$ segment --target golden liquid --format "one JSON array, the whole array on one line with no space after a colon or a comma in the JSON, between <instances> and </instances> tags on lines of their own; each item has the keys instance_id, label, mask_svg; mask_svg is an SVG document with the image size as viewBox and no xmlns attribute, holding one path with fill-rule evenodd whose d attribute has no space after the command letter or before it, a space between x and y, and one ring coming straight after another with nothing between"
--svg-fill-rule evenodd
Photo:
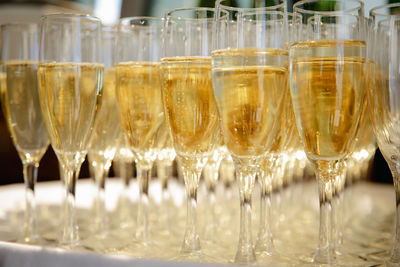
<instances>
[{"instance_id":1,"label":"golden liquid","mask_svg":"<svg viewBox=\"0 0 400 267\"><path fill-rule=\"evenodd\" d=\"M211 69L211 58L205 57L177 57L175 58L166 58L162 59L163 76L163 97L166 117L171 133L175 149L177 154L191 156L211 153L216 141L219 129L218 118L219 118L212 84Z\"/></svg>"},{"instance_id":2,"label":"golden liquid","mask_svg":"<svg viewBox=\"0 0 400 267\"><path fill-rule=\"evenodd\" d=\"M174 151L172 140L170 136L170 132L167 124L164 117L163 117L163 121L157 133L156 139L157 153L157 160L162 161L170 162L174 160L175 156L175 149Z\"/></svg>"},{"instance_id":3,"label":"golden liquid","mask_svg":"<svg viewBox=\"0 0 400 267\"><path fill-rule=\"evenodd\" d=\"M99 162L111 161L114 157L117 144L117 135L119 132L120 123L119 122L119 108L117 104L116 93L116 82L115 69L110 68L105 70L103 87L101 100L102 102L100 109L97 111L93 134L92 135L88 155L92 161Z\"/></svg>"},{"instance_id":4,"label":"golden liquid","mask_svg":"<svg viewBox=\"0 0 400 267\"><path fill-rule=\"evenodd\" d=\"M0 86L2 103L4 114L6 118L8 128L11 134L12 139L22 161L29 162L39 162L47 148L49 141L40 108L38 89L38 82L37 78L38 62L6 62L3 66L4 72L0 73Z\"/></svg>"},{"instance_id":5,"label":"golden liquid","mask_svg":"<svg viewBox=\"0 0 400 267\"><path fill-rule=\"evenodd\" d=\"M214 85L221 114L223 128L224 142L230 152L236 156L245 157L262 156L271 149L272 142L276 136L276 125L279 117L282 111L282 103L287 89L288 71L287 67L288 51L278 50L235 49L233 50L220 50L213 52L213 73Z\"/></svg>"},{"instance_id":6,"label":"golden liquid","mask_svg":"<svg viewBox=\"0 0 400 267\"><path fill-rule=\"evenodd\" d=\"M60 160L65 163L70 162L74 162L78 164L83 161L87 151L90 135L91 135L96 111L99 107L98 103L103 84L103 65L92 63L49 63L47 64L40 64L38 72L40 102L42 111L52 146Z\"/></svg>"},{"instance_id":7,"label":"golden liquid","mask_svg":"<svg viewBox=\"0 0 400 267\"><path fill-rule=\"evenodd\" d=\"M337 160L343 158L349 151L361 113L364 94L365 80L365 43L358 41L314 41L296 43L291 46L290 51L292 60L291 85L293 104L300 132L308 157L317 160Z\"/></svg>"},{"instance_id":8,"label":"golden liquid","mask_svg":"<svg viewBox=\"0 0 400 267\"><path fill-rule=\"evenodd\" d=\"M122 116L122 125L127 135L130 144L136 156L137 160L143 163L146 161L148 163L155 159L155 141L157 132L162 122L163 114L161 90L160 64L148 62L124 62L116 65L117 79L117 96Z\"/></svg>"},{"instance_id":9,"label":"golden liquid","mask_svg":"<svg viewBox=\"0 0 400 267\"><path fill-rule=\"evenodd\" d=\"M278 118L277 132L275 137L273 140L269 153L271 154L280 153L290 149L290 145L294 136L298 134L298 132L294 116L292 102L290 97L290 93L289 82L288 81L287 92L283 101L283 107L281 115Z\"/></svg>"}]
</instances>

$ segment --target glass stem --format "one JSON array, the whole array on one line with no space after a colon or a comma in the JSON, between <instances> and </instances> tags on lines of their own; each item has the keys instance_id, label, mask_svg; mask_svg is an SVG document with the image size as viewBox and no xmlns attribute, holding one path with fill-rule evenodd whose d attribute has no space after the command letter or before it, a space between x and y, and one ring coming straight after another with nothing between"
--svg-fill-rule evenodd
<instances>
[{"instance_id":1,"label":"glass stem","mask_svg":"<svg viewBox=\"0 0 400 267\"><path fill-rule=\"evenodd\" d=\"M333 205L333 181L335 178L337 172L336 170L336 162L330 162L322 161L317 163L317 171L318 187L320 206L320 215L319 238L319 242L314 261L321 264L334 264L336 261L335 245L334 226L334 217L335 211L333 211L335 205Z\"/></svg>"},{"instance_id":2,"label":"glass stem","mask_svg":"<svg viewBox=\"0 0 400 267\"><path fill-rule=\"evenodd\" d=\"M252 171L237 169L237 175L239 187L240 201L240 231L239 242L235 258L235 264L245 264L247 265L256 263L256 258L255 253L253 248L252 235L251 219L252 215L252 201L251 199L255 181L256 171Z\"/></svg>"},{"instance_id":3,"label":"glass stem","mask_svg":"<svg viewBox=\"0 0 400 267\"><path fill-rule=\"evenodd\" d=\"M391 167L392 171L393 179L396 196L396 216L395 237L392 250L391 253L390 262L393 263L400 263L400 173L400 166L396 166L396 170L394 170Z\"/></svg>"},{"instance_id":4,"label":"glass stem","mask_svg":"<svg viewBox=\"0 0 400 267\"><path fill-rule=\"evenodd\" d=\"M108 226L106 209L105 204L105 182L108 171L104 168L104 164L97 164L97 166L95 170L95 180L97 192L96 191L95 204L95 215L96 233L102 235L106 234L108 230Z\"/></svg>"},{"instance_id":5,"label":"glass stem","mask_svg":"<svg viewBox=\"0 0 400 267\"><path fill-rule=\"evenodd\" d=\"M346 171L345 171L337 177L335 185L335 204L336 206L333 211L336 212L335 217L335 249L337 254L342 254L342 250L341 252L343 241L343 212L344 206L343 208L344 190L344 182Z\"/></svg>"},{"instance_id":6,"label":"glass stem","mask_svg":"<svg viewBox=\"0 0 400 267\"><path fill-rule=\"evenodd\" d=\"M36 204L35 193L34 189L37 179L39 163L31 162L32 163L27 163L23 162L23 171L25 187L25 202L24 225L24 233L23 240L28 243L34 241L36 233Z\"/></svg>"},{"instance_id":7,"label":"glass stem","mask_svg":"<svg viewBox=\"0 0 400 267\"><path fill-rule=\"evenodd\" d=\"M207 205L206 209L207 213L207 217L205 221L204 220L205 225L204 226L205 238L210 241L214 243L218 243L217 235L218 227L216 211L216 198L215 187L210 187L212 188L208 188L207 201Z\"/></svg>"},{"instance_id":8,"label":"glass stem","mask_svg":"<svg viewBox=\"0 0 400 267\"><path fill-rule=\"evenodd\" d=\"M130 179L132 175L132 162L122 159L121 159L118 164L119 173L123 181L125 188L128 188L130 183Z\"/></svg>"},{"instance_id":9,"label":"glass stem","mask_svg":"<svg viewBox=\"0 0 400 267\"><path fill-rule=\"evenodd\" d=\"M261 183L260 211L260 222L258 236L255 249L258 253L266 254L271 255L274 249L273 242L273 237L271 227L271 202L272 182L271 175L267 173L270 171L264 171L263 177Z\"/></svg>"},{"instance_id":10,"label":"glass stem","mask_svg":"<svg viewBox=\"0 0 400 267\"><path fill-rule=\"evenodd\" d=\"M167 232L170 233L170 219L171 209L170 196L168 188L168 180L171 175L172 169L172 162L157 161L157 175L161 183L162 197L160 214L162 214L161 219L163 220L163 224Z\"/></svg>"},{"instance_id":11,"label":"glass stem","mask_svg":"<svg viewBox=\"0 0 400 267\"><path fill-rule=\"evenodd\" d=\"M200 254L201 252L200 240L197 229L197 191L201 172L197 170L192 169L182 165L183 174L185 183L187 199L187 217L185 234L184 239L181 250L181 254L186 255L186 254L193 255Z\"/></svg>"},{"instance_id":12,"label":"glass stem","mask_svg":"<svg viewBox=\"0 0 400 267\"><path fill-rule=\"evenodd\" d=\"M79 174L79 169L75 170L70 170L65 167L61 169L63 169L64 173L64 184L66 189L66 193L64 203L64 211L63 230L61 240L62 245L72 246L79 242L79 237L75 211L75 202L76 184Z\"/></svg>"},{"instance_id":13,"label":"glass stem","mask_svg":"<svg viewBox=\"0 0 400 267\"><path fill-rule=\"evenodd\" d=\"M137 178L139 186L139 195L138 212L137 223L136 238L142 243L146 244L150 242L149 219L149 197L148 193L149 189L149 184L151 177L151 168L140 168L138 165L137 170Z\"/></svg>"}]
</instances>

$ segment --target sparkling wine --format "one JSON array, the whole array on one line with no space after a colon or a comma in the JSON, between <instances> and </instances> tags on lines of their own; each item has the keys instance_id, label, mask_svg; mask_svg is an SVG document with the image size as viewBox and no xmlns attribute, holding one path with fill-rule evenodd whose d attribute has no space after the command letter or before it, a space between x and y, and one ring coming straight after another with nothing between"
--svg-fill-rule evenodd
<instances>
[{"instance_id":1,"label":"sparkling wine","mask_svg":"<svg viewBox=\"0 0 400 267\"><path fill-rule=\"evenodd\" d=\"M288 52L283 50L257 49L248 48L246 49L240 49L218 50L213 52L213 75L215 91L219 104L221 115L224 134L224 142L230 152L236 156L243 157L262 156L270 149L277 130L277 117L281 115L282 103L287 89L288 71L287 67L288 59Z\"/></svg>"},{"instance_id":2,"label":"sparkling wine","mask_svg":"<svg viewBox=\"0 0 400 267\"><path fill-rule=\"evenodd\" d=\"M127 134L130 145L139 161L146 160L154 161L156 154L156 136L158 129L162 123L163 115L161 91L161 87L160 64L149 62L124 62L116 65L117 81L117 94L122 116L122 126Z\"/></svg>"},{"instance_id":3,"label":"sparkling wine","mask_svg":"<svg viewBox=\"0 0 400 267\"><path fill-rule=\"evenodd\" d=\"M156 139L157 147L157 159L158 161L171 162L175 159L175 150L174 150L172 141L170 135L169 128L164 118L163 121L157 133Z\"/></svg>"},{"instance_id":4,"label":"sparkling wine","mask_svg":"<svg viewBox=\"0 0 400 267\"><path fill-rule=\"evenodd\" d=\"M37 78L38 62L6 62L3 66L4 72L1 73L0 81L1 97L4 114L6 118L8 128L11 134L12 139L22 161L33 162L39 162L47 148L49 142L45 126L41 112L40 107L38 91L38 82Z\"/></svg>"},{"instance_id":5,"label":"sparkling wine","mask_svg":"<svg viewBox=\"0 0 400 267\"><path fill-rule=\"evenodd\" d=\"M290 54L292 61L291 85L294 108L299 128L305 147L305 151L311 159L337 160L349 153L349 146L353 139L362 109L365 83L365 42L359 41L346 41L335 40L331 41L321 41L301 42L293 44L290 49Z\"/></svg>"},{"instance_id":6,"label":"sparkling wine","mask_svg":"<svg viewBox=\"0 0 400 267\"><path fill-rule=\"evenodd\" d=\"M39 83L39 93L42 112L45 121L52 146L62 163L63 162L78 163L83 161L86 154L91 131L98 106L99 98L103 84L103 65L94 63L48 63L39 65L38 73Z\"/></svg>"},{"instance_id":7,"label":"sparkling wine","mask_svg":"<svg viewBox=\"0 0 400 267\"><path fill-rule=\"evenodd\" d=\"M115 69L111 68L105 70L103 88L101 102L101 106L96 115L96 119L88 153L91 160L97 162L103 162L108 161L108 165L112 159L113 159L117 145L117 135L119 132L119 112L116 97L116 84Z\"/></svg>"},{"instance_id":8,"label":"sparkling wine","mask_svg":"<svg viewBox=\"0 0 400 267\"><path fill-rule=\"evenodd\" d=\"M211 58L207 57L176 57L162 59L163 77L163 93L165 112L176 152L181 155L198 155L204 153L210 153L218 139L219 129L218 121L219 117L213 90L211 72Z\"/></svg>"}]
</instances>

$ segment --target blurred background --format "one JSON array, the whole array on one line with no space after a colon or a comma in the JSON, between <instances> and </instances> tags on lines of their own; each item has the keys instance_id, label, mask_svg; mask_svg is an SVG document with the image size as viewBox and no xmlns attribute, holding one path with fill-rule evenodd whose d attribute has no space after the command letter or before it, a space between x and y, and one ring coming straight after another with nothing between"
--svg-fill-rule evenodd
<instances>
[{"instance_id":1,"label":"blurred background","mask_svg":"<svg viewBox=\"0 0 400 267\"><path fill-rule=\"evenodd\" d=\"M214 7L215 0L0 0L0 24L16 21L31 22L39 22L41 16L46 14L63 12L72 13L83 13L95 15L101 19L104 24L109 25L114 25L118 23L119 18L134 16L154 16L158 17L163 16L164 12L170 9L180 7L200 6L205 7ZM3 114L0 111L0 185L6 184L23 182L22 165L9 135ZM392 183L391 175L386 163L382 156L378 150L370 166L367 179L377 182L388 183ZM40 163L39 176L39 181L52 180L59 179L58 164L56 157L50 146ZM375 6L388 3L400 2L400 0L365 0L365 14L368 14L370 9ZM89 177L87 161L82 166L80 177ZM292 6L295 0L288 0L288 10L292 11ZM114 175L111 171L110 176Z\"/></svg>"}]
</instances>

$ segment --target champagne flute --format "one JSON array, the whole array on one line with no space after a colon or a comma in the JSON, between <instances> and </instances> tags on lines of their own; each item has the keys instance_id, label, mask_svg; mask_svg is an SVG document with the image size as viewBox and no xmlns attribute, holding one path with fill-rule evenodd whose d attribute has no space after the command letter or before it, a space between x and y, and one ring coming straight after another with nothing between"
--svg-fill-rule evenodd
<instances>
[{"instance_id":1,"label":"champagne flute","mask_svg":"<svg viewBox=\"0 0 400 267\"><path fill-rule=\"evenodd\" d=\"M187 217L185 235L180 254L182 258L190 260L207 259L202 253L197 227L197 191L202 170L206 163L217 142L220 131L218 122L219 118L212 86L211 71L211 58L210 58L214 9L206 8L184 8L168 11L165 16L164 39L164 58L162 58L163 84L163 97L166 119L180 166L184 177L187 200Z\"/></svg>"},{"instance_id":2,"label":"champagne flute","mask_svg":"<svg viewBox=\"0 0 400 267\"><path fill-rule=\"evenodd\" d=\"M378 145L392 173L396 197L396 223L394 240L388 266L398 266L400 262L400 159L400 151L399 153L400 139L399 125L400 105L399 85L400 77L399 73L400 59L399 55L400 25L400 15L398 11L400 7L400 3L396 3L373 8L370 12L371 24L371 38L372 44L369 48L369 68L372 73L372 81L374 86L368 86L368 99L371 107L370 111L370 115Z\"/></svg>"},{"instance_id":3,"label":"champagne flute","mask_svg":"<svg viewBox=\"0 0 400 267\"><path fill-rule=\"evenodd\" d=\"M22 162L25 187L25 209L23 231L23 235L20 241L26 243L34 243L38 241L38 237L36 229L36 217L35 188L40 160L47 149L49 141L42 115L40 109L37 74L38 69L39 39L39 28L37 24L14 23L2 25L0 30L2 43L1 52L2 67L1 74L4 79L0 86L2 105L8 128L11 134L12 140Z\"/></svg>"},{"instance_id":4,"label":"champagne flute","mask_svg":"<svg viewBox=\"0 0 400 267\"><path fill-rule=\"evenodd\" d=\"M139 246L149 247L151 242L149 226L149 197L148 192L152 166L157 157L156 136L163 120L161 89L160 58L161 54L161 40L163 24L163 19L147 17L135 17L121 19L118 26L117 57L116 72L117 78L117 96L120 107L121 121L124 130L134 154L135 158L139 191L139 198L136 231L136 239Z\"/></svg>"},{"instance_id":5,"label":"champagne flute","mask_svg":"<svg viewBox=\"0 0 400 267\"><path fill-rule=\"evenodd\" d=\"M40 104L50 141L60 163L66 191L62 234L60 238L60 244L67 247L73 247L80 244L75 212L75 196L76 182L79 176L79 171L87 153L89 140L91 135L103 85L103 71L101 41L102 29L100 20L89 15L69 14L52 14L41 17L41 28L39 58L40 60L38 72Z\"/></svg>"},{"instance_id":6,"label":"champagne flute","mask_svg":"<svg viewBox=\"0 0 400 267\"><path fill-rule=\"evenodd\" d=\"M294 4L294 14L301 14L303 19L295 22L294 27L300 27L299 34L296 41L290 45L290 75L292 99L298 127L307 157L312 163L317 174L320 204L320 221L319 242L313 262L321 264L332 264L336 263L334 217L336 205L333 206L334 180L343 173L343 160L351 152L350 147L356 132L362 110L364 96L366 43L365 38L365 24L363 14L363 2L356 0L343 1L305 0Z\"/></svg>"},{"instance_id":7,"label":"champagne flute","mask_svg":"<svg viewBox=\"0 0 400 267\"><path fill-rule=\"evenodd\" d=\"M94 212L94 217L92 223L95 238L86 240L85 246L90 246L96 249L101 241L105 239L110 234L107 213L105 204L105 184L111 164L115 154L117 143L116 141L120 126L119 119L119 115L116 97L115 74L114 62L115 60L114 52L117 34L116 29L109 27L103 27L103 42L104 68L104 78L102 94L101 98L102 102L100 107L97 112L92 135L89 144L88 156L89 164L92 165L94 172L94 180L96 188L96 195L93 202ZM110 246L110 240L108 237L107 245Z\"/></svg>"},{"instance_id":8,"label":"champagne flute","mask_svg":"<svg viewBox=\"0 0 400 267\"><path fill-rule=\"evenodd\" d=\"M256 174L260 172L261 164L270 150L277 131L277 117L281 114L285 92L287 93L288 63L287 40L287 29L286 18L283 12L273 11L283 9L283 3L273 6L258 6L254 8L242 7L253 1L240 1L239 8L230 6L230 1L220 0L216 3L217 13L217 21L215 49L212 54L213 62L213 80L221 118L224 142L234 161L240 196L240 233L238 247L234 263L249 264L256 262L256 258L252 242L251 229L251 200ZM220 12L226 11L228 15Z\"/></svg>"}]
</instances>

